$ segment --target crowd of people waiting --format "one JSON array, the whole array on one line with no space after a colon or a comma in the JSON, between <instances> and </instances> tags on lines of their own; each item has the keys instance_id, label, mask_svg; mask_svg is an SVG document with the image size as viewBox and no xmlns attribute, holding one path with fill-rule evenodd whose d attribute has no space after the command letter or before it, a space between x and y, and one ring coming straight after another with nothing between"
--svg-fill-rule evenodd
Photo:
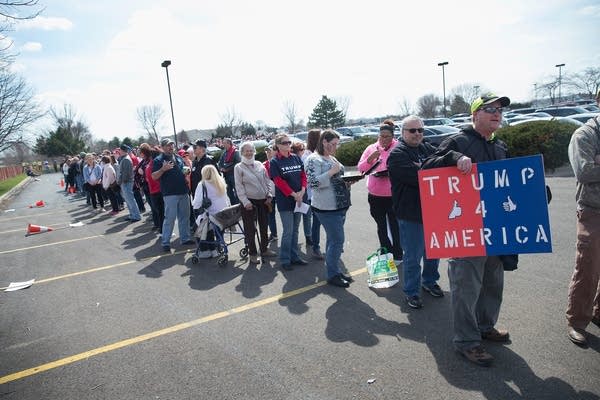
<instances>
[{"instance_id":1,"label":"crowd of people waiting","mask_svg":"<svg viewBox=\"0 0 600 400\"><path fill-rule=\"evenodd\" d=\"M266 162L255 161L256 150L251 142L243 142L238 150L230 139L222 140L224 151L218 162L206 153L207 143L201 139L178 150L171 139L163 139L160 146L140 145L137 151L123 144L114 152L106 151L99 155L82 153L67 160L63 166L67 188L84 194L92 208L101 211L108 200L115 216L127 205L129 222L139 221L147 203L150 207L154 229L160 233L163 251L170 252L172 230L177 219L181 245L196 244L194 237L202 240L198 254L199 259L218 256L215 246L209 243L215 238L206 217L239 202L250 263L259 264L262 257L279 257L279 267L286 272L308 263L299 253L299 228L302 220L306 246L313 259L324 263L328 284L346 289L354 280L343 268L340 259L344 249L344 228L347 212L351 206L350 187L356 180L344 180L345 167L335 158L340 136L333 130L312 129L308 132L307 143L293 143L288 134L276 134L273 146L265 148ZM378 140L365 149L356 168L367 176L368 201L370 213L375 223L379 245L393 253L396 264L402 268L403 288L407 305L417 310L423 307L421 289L435 298L443 298L444 292L439 285L439 261L426 258L417 173L420 169L454 166L463 173L470 173L473 163L508 158L507 146L493 135L500 125L502 109L510 104L509 98L486 93L471 104L473 126L447 139L437 149L423 141L424 124L420 117L412 115L403 119L401 139L394 138L394 121L386 120L380 127ZM504 270L516 269L515 258L509 263L496 256L450 258L448 271L454 332L453 340L456 350L470 361L488 367L494 359L481 344L483 340L509 342L509 331L495 328L502 301ZM569 338L578 345L585 342L585 326L590 322L600 324L597 260L594 282L586 287L584 307L574 307L575 285L571 287L569 311ZM321 252L320 227L325 230L325 251ZM278 254L267 247L268 243L279 240ZM282 231L279 239L275 214L279 213ZM591 267L578 265L574 278Z\"/></svg>"}]
</instances>

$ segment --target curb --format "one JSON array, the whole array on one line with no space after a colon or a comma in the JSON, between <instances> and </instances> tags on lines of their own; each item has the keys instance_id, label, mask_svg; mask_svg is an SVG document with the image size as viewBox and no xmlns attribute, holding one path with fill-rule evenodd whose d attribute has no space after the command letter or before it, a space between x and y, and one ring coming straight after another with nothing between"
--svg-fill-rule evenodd
<instances>
[{"instance_id":1,"label":"curb","mask_svg":"<svg viewBox=\"0 0 600 400\"><path fill-rule=\"evenodd\" d=\"M3 195L1 196L0 197L0 207L4 207L6 203L8 203L13 198L22 192L25 188L27 186L34 180L29 177L28 177L22 181Z\"/></svg>"}]
</instances>

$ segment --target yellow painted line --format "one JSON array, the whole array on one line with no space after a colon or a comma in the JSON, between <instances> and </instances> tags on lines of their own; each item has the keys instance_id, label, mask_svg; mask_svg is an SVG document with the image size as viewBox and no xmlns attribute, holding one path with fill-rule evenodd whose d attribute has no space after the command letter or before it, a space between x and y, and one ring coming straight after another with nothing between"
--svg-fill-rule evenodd
<instances>
[{"instance_id":1,"label":"yellow painted line","mask_svg":"<svg viewBox=\"0 0 600 400\"><path fill-rule=\"evenodd\" d=\"M115 268L128 265L135 263L140 262L154 261L163 257L166 257L174 255L183 254L194 250L182 250L182 251L161 255L148 257L140 259L131 260L109 265L97 267L89 269L66 274L47 278L34 281L34 285L37 285L54 281L73 277ZM0 291L4 290L8 287L0 287Z\"/></svg>"},{"instance_id":2,"label":"yellow painted line","mask_svg":"<svg viewBox=\"0 0 600 400\"><path fill-rule=\"evenodd\" d=\"M313 284L294 290L253 302L248 304L212 314L192 321L186 322L131 338L67 357L1 377L0 378L0 385L25 378L36 374L74 363L98 355L136 344L197 326L202 324L220 319L274 303L280 300L296 296L306 292L325 285L326 281L320 281ZM366 267L350 273L355 276L366 272Z\"/></svg>"},{"instance_id":3,"label":"yellow painted line","mask_svg":"<svg viewBox=\"0 0 600 400\"><path fill-rule=\"evenodd\" d=\"M2 254L6 254L16 252L23 251L40 248L57 245L65 244L94 238L106 236L103 234L99 234L101 235L97 235L86 237L73 239L57 242L50 243L27 247L14 249L10 250L0 251L0 255ZM45 233L40 233L43 234Z\"/></svg>"}]
</instances>

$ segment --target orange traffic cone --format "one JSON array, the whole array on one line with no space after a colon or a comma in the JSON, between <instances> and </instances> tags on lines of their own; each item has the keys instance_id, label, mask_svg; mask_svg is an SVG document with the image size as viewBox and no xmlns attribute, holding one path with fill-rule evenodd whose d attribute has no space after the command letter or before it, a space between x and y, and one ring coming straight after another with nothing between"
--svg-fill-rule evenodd
<instances>
[{"instance_id":1,"label":"orange traffic cone","mask_svg":"<svg viewBox=\"0 0 600 400\"><path fill-rule=\"evenodd\" d=\"M64 188L65 185L64 180L65 179L61 179L59 184L61 188Z\"/></svg>"},{"instance_id":2,"label":"orange traffic cone","mask_svg":"<svg viewBox=\"0 0 600 400\"><path fill-rule=\"evenodd\" d=\"M45 205L44 201L42 200L40 200L36 202L35 205L30 205L29 208L40 207L44 207Z\"/></svg>"},{"instance_id":3,"label":"orange traffic cone","mask_svg":"<svg viewBox=\"0 0 600 400\"><path fill-rule=\"evenodd\" d=\"M53 229L49 227L30 224L28 224L27 229L27 234L25 235L32 235L50 231L54 230Z\"/></svg>"}]
</instances>

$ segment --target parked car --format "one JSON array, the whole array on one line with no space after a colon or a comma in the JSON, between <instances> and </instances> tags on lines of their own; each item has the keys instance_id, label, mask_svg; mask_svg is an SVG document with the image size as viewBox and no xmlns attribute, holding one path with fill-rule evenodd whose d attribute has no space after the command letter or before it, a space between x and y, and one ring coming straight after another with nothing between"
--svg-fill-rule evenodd
<instances>
[{"instance_id":1,"label":"parked car","mask_svg":"<svg viewBox=\"0 0 600 400\"><path fill-rule=\"evenodd\" d=\"M351 126L349 127L340 127L335 129L339 134L347 136L351 136L355 141L363 137L367 137L378 138L378 132L374 132L362 126Z\"/></svg>"},{"instance_id":2,"label":"parked car","mask_svg":"<svg viewBox=\"0 0 600 400\"><path fill-rule=\"evenodd\" d=\"M551 117L553 116L545 112L533 112L535 113L523 114L519 114L511 118L507 118L505 119L508 124L511 125L516 122L526 120L538 118Z\"/></svg>"},{"instance_id":3,"label":"parked car","mask_svg":"<svg viewBox=\"0 0 600 400\"><path fill-rule=\"evenodd\" d=\"M541 117L517 121L511 124L511 126L517 125L530 122L545 121L550 121L554 120L556 121L568 123L578 126L582 126L584 124L583 123L579 121L574 119L569 117Z\"/></svg>"},{"instance_id":4,"label":"parked car","mask_svg":"<svg viewBox=\"0 0 600 400\"><path fill-rule=\"evenodd\" d=\"M564 117L575 114L585 113L588 111L581 107L577 107L548 107L536 110L536 112L545 112L553 116L560 117Z\"/></svg>"},{"instance_id":5,"label":"parked car","mask_svg":"<svg viewBox=\"0 0 600 400\"><path fill-rule=\"evenodd\" d=\"M217 153L222 151L222 149L216 146L208 146L206 150L207 153L212 156L213 155Z\"/></svg>"},{"instance_id":6,"label":"parked car","mask_svg":"<svg viewBox=\"0 0 600 400\"><path fill-rule=\"evenodd\" d=\"M525 108L511 109L510 112L516 114L527 114L531 113L536 112L536 109L534 108L528 107L530 108Z\"/></svg>"},{"instance_id":7,"label":"parked car","mask_svg":"<svg viewBox=\"0 0 600 400\"><path fill-rule=\"evenodd\" d=\"M600 107L599 107L595 104L589 104L585 105L582 105L581 107L593 113L600 113Z\"/></svg>"},{"instance_id":8,"label":"parked car","mask_svg":"<svg viewBox=\"0 0 600 400\"><path fill-rule=\"evenodd\" d=\"M454 123L451 119L447 118L426 118L422 120L425 126L429 126L448 125L452 125Z\"/></svg>"},{"instance_id":9,"label":"parked car","mask_svg":"<svg viewBox=\"0 0 600 400\"><path fill-rule=\"evenodd\" d=\"M472 120L470 114L469 116L457 117L452 118L453 124L452 122L452 126L457 126L455 125L466 123L470 123Z\"/></svg>"},{"instance_id":10,"label":"parked car","mask_svg":"<svg viewBox=\"0 0 600 400\"><path fill-rule=\"evenodd\" d=\"M460 132L458 128L451 126L439 125L441 126L426 126L423 134L424 136L424 141L425 141L437 147L444 140L448 137Z\"/></svg>"},{"instance_id":11,"label":"parked car","mask_svg":"<svg viewBox=\"0 0 600 400\"><path fill-rule=\"evenodd\" d=\"M596 117L599 113L595 112L590 112L588 113L577 114L569 115L568 119L569 118L574 119L581 122L585 124L590 118L592 118Z\"/></svg>"}]
</instances>

